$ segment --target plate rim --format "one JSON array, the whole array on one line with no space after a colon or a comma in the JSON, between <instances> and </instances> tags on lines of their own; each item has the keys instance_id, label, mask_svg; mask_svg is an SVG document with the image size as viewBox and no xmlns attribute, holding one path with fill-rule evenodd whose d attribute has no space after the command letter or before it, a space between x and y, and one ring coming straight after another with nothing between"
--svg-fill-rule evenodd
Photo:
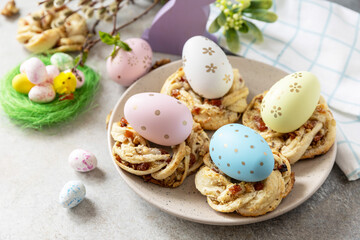
<instances>
[{"instance_id":1,"label":"plate rim","mask_svg":"<svg viewBox=\"0 0 360 240\"><path fill-rule=\"evenodd\" d=\"M180 214L176 212L163 207L163 205L155 201L151 201L151 198L141 192L134 183L129 180L126 174L129 174L122 169L117 165L113 159L112 152L112 147L111 143L112 139L111 132L112 125L114 121L114 116L113 111L118 108L120 104L128 93L134 88L136 88L137 84L143 81L148 74L146 74L134 83L124 91L116 103L112 110L111 116L108 123L107 136L108 144L108 148L112 162L117 171L130 188L139 196L147 202L154 206L158 208L162 211L174 216L193 222L210 225L221 225L226 226L245 225L265 221L270 219L275 218L289 212L305 202L321 187L328 177L333 168L335 162L337 150L337 143L336 138L333 145L327 152L334 151L333 156L331 159L332 162L330 167L325 171L326 175L319 183L321 183L303 198L290 207L285 209L276 211L276 209L273 211L264 215L256 217L247 217L248 221L244 222L221 222L208 220L204 220L197 216L189 217ZM241 57L231 56L227 56L229 60L234 59L240 59L258 64L261 64L270 67L275 68L287 74L289 74L280 69L265 63L254 60ZM156 74L156 72L160 71L165 67L169 67L181 63L181 59L172 62L153 71L149 74Z\"/></svg>"}]
</instances>

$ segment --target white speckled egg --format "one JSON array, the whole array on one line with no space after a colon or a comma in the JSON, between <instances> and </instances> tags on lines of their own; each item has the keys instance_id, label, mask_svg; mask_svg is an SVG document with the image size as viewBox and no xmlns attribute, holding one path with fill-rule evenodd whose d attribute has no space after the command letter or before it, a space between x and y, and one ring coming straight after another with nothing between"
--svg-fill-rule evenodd
<instances>
[{"instance_id":1,"label":"white speckled egg","mask_svg":"<svg viewBox=\"0 0 360 240\"><path fill-rule=\"evenodd\" d=\"M57 66L60 71L64 71L64 70L72 68L74 66L74 62L73 58L69 55L65 53L56 53L51 56L50 60L52 64L53 65Z\"/></svg>"},{"instance_id":2,"label":"white speckled egg","mask_svg":"<svg viewBox=\"0 0 360 240\"><path fill-rule=\"evenodd\" d=\"M81 172L87 172L92 170L96 168L97 166L97 160L95 156L95 155L88 151L81 149L75 149L70 153L69 158L68 160L71 167L75 170Z\"/></svg>"},{"instance_id":3,"label":"white speckled egg","mask_svg":"<svg viewBox=\"0 0 360 240\"><path fill-rule=\"evenodd\" d=\"M189 83L193 90L201 96L211 99L220 98L224 96L231 88L233 81L233 74L232 67L225 54L219 46L207 38L200 36L196 36L189 39L184 46L182 55L184 72Z\"/></svg>"},{"instance_id":4,"label":"white speckled egg","mask_svg":"<svg viewBox=\"0 0 360 240\"><path fill-rule=\"evenodd\" d=\"M125 117L132 127L143 137L155 143L166 146L170 146L179 144L186 140L186 139L191 133L193 122L192 116L190 110L182 103L176 99L167 95L158 93L148 92L134 95L127 100L124 107L124 113Z\"/></svg>"},{"instance_id":5,"label":"white speckled egg","mask_svg":"<svg viewBox=\"0 0 360 240\"><path fill-rule=\"evenodd\" d=\"M127 51L120 49L117 54L114 58L110 57L107 60L106 66L109 77L114 81L124 86L129 86L139 78L149 71L151 67L152 63L152 50L149 44L145 40L138 38L132 38L123 41L127 43L132 50L131 51Z\"/></svg>"},{"instance_id":6,"label":"white speckled egg","mask_svg":"<svg viewBox=\"0 0 360 240\"><path fill-rule=\"evenodd\" d=\"M78 205L85 197L86 193L86 189L84 185L81 181L70 181L65 184L60 193L59 198L59 203L65 208L72 208Z\"/></svg>"},{"instance_id":7,"label":"white speckled egg","mask_svg":"<svg viewBox=\"0 0 360 240\"><path fill-rule=\"evenodd\" d=\"M58 68L54 65L48 65L47 67L46 65L47 76L47 80L45 81L51 84L53 84L53 79L60 74L60 72Z\"/></svg>"},{"instance_id":8,"label":"white speckled egg","mask_svg":"<svg viewBox=\"0 0 360 240\"><path fill-rule=\"evenodd\" d=\"M28 94L29 99L34 102L41 103L47 103L52 101L55 99L56 95L55 91L53 87L50 83L42 83L31 88L31 89Z\"/></svg>"},{"instance_id":9,"label":"white speckled egg","mask_svg":"<svg viewBox=\"0 0 360 240\"><path fill-rule=\"evenodd\" d=\"M272 172L274 165L274 158L271 150L266 141L255 131L241 124L230 124L223 126L216 131L212 137L210 143L210 156L215 165L224 173L230 177L240 181L253 182L261 181L267 178Z\"/></svg>"},{"instance_id":10,"label":"white speckled egg","mask_svg":"<svg viewBox=\"0 0 360 240\"><path fill-rule=\"evenodd\" d=\"M77 83L76 84L76 89L77 89L81 88L84 84L85 82L85 78L84 73L80 70L76 69L76 71L78 75L78 77L76 76ZM63 72L67 73L65 72L69 72L72 70L70 69L67 70Z\"/></svg>"},{"instance_id":11,"label":"white speckled egg","mask_svg":"<svg viewBox=\"0 0 360 240\"><path fill-rule=\"evenodd\" d=\"M282 133L292 132L302 126L312 115L316 107L320 97L320 85L319 81L315 75L309 72L301 71L286 76L273 85L263 99L261 107L261 115L266 125L273 130Z\"/></svg>"},{"instance_id":12,"label":"white speckled egg","mask_svg":"<svg viewBox=\"0 0 360 240\"><path fill-rule=\"evenodd\" d=\"M26 74L29 81L35 84L39 84L46 81L47 79L47 73L45 65L41 60L35 57L32 57L21 64L20 68L20 72Z\"/></svg>"}]
</instances>

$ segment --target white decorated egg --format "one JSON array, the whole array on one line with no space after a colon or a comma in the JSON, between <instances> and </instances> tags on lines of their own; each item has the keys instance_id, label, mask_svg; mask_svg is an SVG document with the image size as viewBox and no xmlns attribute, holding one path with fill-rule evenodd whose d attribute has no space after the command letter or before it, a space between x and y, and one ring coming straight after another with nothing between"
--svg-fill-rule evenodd
<instances>
[{"instance_id":1,"label":"white decorated egg","mask_svg":"<svg viewBox=\"0 0 360 240\"><path fill-rule=\"evenodd\" d=\"M54 65L50 65L46 66L47 75L47 79L46 82L53 84L53 82L54 78L60 74L60 72L58 68Z\"/></svg>"},{"instance_id":2,"label":"white decorated egg","mask_svg":"<svg viewBox=\"0 0 360 240\"><path fill-rule=\"evenodd\" d=\"M25 73L30 82L34 84L39 84L46 81L47 79L47 73L45 65L41 60L35 57L33 57L23 62L20 67L20 71L21 73Z\"/></svg>"},{"instance_id":3,"label":"white decorated egg","mask_svg":"<svg viewBox=\"0 0 360 240\"><path fill-rule=\"evenodd\" d=\"M88 151L81 149L75 149L70 153L69 158L68 160L71 167L75 170L81 172L87 172L92 170L96 168L97 166L97 160L95 156L95 155Z\"/></svg>"},{"instance_id":4,"label":"white decorated egg","mask_svg":"<svg viewBox=\"0 0 360 240\"><path fill-rule=\"evenodd\" d=\"M253 182L261 181L267 178L272 172L274 165L274 158L271 149L265 140L255 131L241 124L230 124L223 126L216 131L212 137L210 143L210 156L215 165L224 173L230 177L240 181Z\"/></svg>"},{"instance_id":5,"label":"white decorated egg","mask_svg":"<svg viewBox=\"0 0 360 240\"><path fill-rule=\"evenodd\" d=\"M50 59L52 65L53 65L57 66L60 71L64 71L64 70L72 68L74 66L74 62L73 58L69 55L65 53L56 53L52 55Z\"/></svg>"},{"instance_id":6,"label":"white decorated egg","mask_svg":"<svg viewBox=\"0 0 360 240\"><path fill-rule=\"evenodd\" d=\"M191 133L193 122L192 116L190 110L182 103L176 99L167 95L158 93L148 92L134 95L127 100L124 107L124 113L125 117L132 127L143 137L155 143L166 146L170 146L179 144L186 140L186 139Z\"/></svg>"},{"instance_id":7,"label":"white decorated egg","mask_svg":"<svg viewBox=\"0 0 360 240\"><path fill-rule=\"evenodd\" d=\"M131 51L127 51L120 49L115 57L109 57L107 60L106 66L109 77L114 81L124 86L129 86L139 78L149 71L151 67L152 63L152 50L149 44L145 40L138 38L133 38L123 41L127 43L132 50Z\"/></svg>"},{"instance_id":8,"label":"white decorated egg","mask_svg":"<svg viewBox=\"0 0 360 240\"><path fill-rule=\"evenodd\" d=\"M319 81L315 75L309 72L301 71L286 76L273 85L263 99L261 106L261 115L263 120L268 127L273 130L282 133L292 132L302 126L312 115L316 107L320 97L320 85Z\"/></svg>"},{"instance_id":9,"label":"white decorated egg","mask_svg":"<svg viewBox=\"0 0 360 240\"><path fill-rule=\"evenodd\" d=\"M86 189L84 185L81 181L70 181L65 184L60 193L59 198L59 203L65 208L72 208L78 205L85 197L86 193Z\"/></svg>"},{"instance_id":10,"label":"white decorated egg","mask_svg":"<svg viewBox=\"0 0 360 240\"><path fill-rule=\"evenodd\" d=\"M233 72L232 67L225 54L219 46L207 38L200 36L196 36L189 39L185 44L183 48L182 56L184 73L192 89L201 96L209 99L222 98L230 89L233 82Z\"/></svg>"},{"instance_id":11,"label":"white decorated egg","mask_svg":"<svg viewBox=\"0 0 360 240\"><path fill-rule=\"evenodd\" d=\"M77 69L75 70L78 76L76 76L76 81L77 81L76 85L76 89L77 89L81 88L84 84L85 82L85 78L84 73L80 70ZM69 70L63 71L66 73L71 71L71 69L67 69Z\"/></svg>"},{"instance_id":12,"label":"white decorated egg","mask_svg":"<svg viewBox=\"0 0 360 240\"><path fill-rule=\"evenodd\" d=\"M53 87L50 83L41 83L43 84L36 85L33 87L31 89L28 94L29 99L34 102L39 103L47 103L52 101L55 99L56 95L55 91Z\"/></svg>"}]
</instances>

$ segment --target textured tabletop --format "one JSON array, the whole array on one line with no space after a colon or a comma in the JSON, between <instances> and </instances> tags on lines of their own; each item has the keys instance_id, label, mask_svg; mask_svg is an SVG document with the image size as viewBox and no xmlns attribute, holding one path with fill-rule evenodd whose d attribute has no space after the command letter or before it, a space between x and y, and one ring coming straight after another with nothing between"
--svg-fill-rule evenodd
<instances>
[{"instance_id":1,"label":"textured tabletop","mask_svg":"<svg viewBox=\"0 0 360 240\"><path fill-rule=\"evenodd\" d=\"M1 109L0 114L0 240L25 239L266 239L360 239L360 181L349 182L336 164L322 187L306 202L292 211L274 219L265 222L243 226L224 227L203 225L183 220L167 214L146 202L130 189L115 170L108 151L105 124L106 117L125 89L107 78L104 59L108 56L111 50L110 46L100 45L94 48L86 63L101 73L101 87L96 99L97 106L63 127L42 132L21 129L10 122ZM0 27L0 74L1 76L30 55L15 39L18 19L7 20L1 16ZM87 197L79 206L70 210L65 209L57 202L59 193L63 185L70 180L82 180L87 188ZM98 169L88 173L77 173L67 164L69 153L76 148L84 148L94 153L98 160ZM122 32L122 38L139 37L143 30L149 26L156 11L155 10ZM151 2L145 0L123 12L120 20L136 15ZM36 1L17 0L22 15L36 9ZM357 11L360 11L360 2L356 0L349 1L333 0ZM180 57L161 54L155 54L155 59L169 57L174 60ZM109 31L109 27L102 30Z\"/></svg>"}]
</instances>

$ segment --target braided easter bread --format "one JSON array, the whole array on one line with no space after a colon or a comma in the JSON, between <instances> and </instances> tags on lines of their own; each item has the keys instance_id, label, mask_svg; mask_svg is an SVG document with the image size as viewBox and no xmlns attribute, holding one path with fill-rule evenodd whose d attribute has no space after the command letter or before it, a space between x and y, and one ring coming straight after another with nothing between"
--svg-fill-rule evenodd
<instances>
[{"instance_id":1,"label":"braided easter bread","mask_svg":"<svg viewBox=\"0 0 360 240\"><path fill-rule=\"evenodd\" d=\"M123 118L120 123L115 123L112 127L111 135L116 142L113 147L113 157L116 164L124 170L133 174L141 176L147 181L166 187L179 187L186 177L197 170L203 163L203 157L208 153L209 143L209 138L198 123L194 123L191 134L185 141L178 145L172 146L172 155L164 150L149 146L149 142L141 136L127 123Z\"/></svg>"},{"instance_id":2,"label":"braided easter bread","mask_svg":"<svg viewBox=\"0 0 360 240\"><path fill-rule=\"evenodd\" d=\"M86 39L87 31L88 33L86 21L82 16L77 13L73 13L69 16L65 18L65 15L69 13L70 9L63 7L58 9L54 8L50 9L42 9L19 19L18 26L17 40L25 46L29 51L37 53L44 52L51 49L54 52L77 51L81 50L81 48ZM59 21L64 21L64 24L60 26Z\"/></svg>"},{"instance_id":3,"label":"braided easter bread","mask_svg":"<svg viewBox=\"0 0 360 240\"><path fill-rule=\"evenodd\" d=\"M284 156L277 152L273 152L275 161L272 173L264 180L260 182L239 182L230 178L221 172L213 163L208 153L204 159L205 166L198 171L195 177L195 183L196 187L201 193L207 197L207 201L211 208L217 211L226 213L235 212L244 216L258 216L263 215L277 208L280 203L291 191L295 180L294 173L291 172L291 167L288 161Z\"/></svg>"},{"instance_id":4,"label":"braided easter bread","mask_svg":"<svg viewBox=\"0 0 360 240\"><path fill-rule=\"evenodd\" d=\"M247 106L246 98L249 93L249 91L240 75L239 71L237 69L233 69L234 75L234 79L232 87L226 95L219 99L204 99L192 90L187 80L182 68L180 68L166 80L161 90L161 93L172 96L183 102L191 111L193 115L194 121L200 123L202 128L208 130L216 130L224 125L238 121L242 112L244 112Z\"/></svg>"},{"instance_id":5,"label":"braided easter bread","mask_svg":"<svg viewBox=\"0 0 360 240\"><path fill-rule=\"evenodd\" d=\"M321 97L317 106L313 114L305 124L295 131L290 133L278 133L268 128L262 120L260 110L262 100L266 93L265 92L254 97L243 115L242 121L244 125L256 130L268 143L271 149L278 151L282 154L293 164L301 159L311 158L326 153L331 147L334 144L336 135L336 123L323 97Z\"/></svg>"}]
</instances>

